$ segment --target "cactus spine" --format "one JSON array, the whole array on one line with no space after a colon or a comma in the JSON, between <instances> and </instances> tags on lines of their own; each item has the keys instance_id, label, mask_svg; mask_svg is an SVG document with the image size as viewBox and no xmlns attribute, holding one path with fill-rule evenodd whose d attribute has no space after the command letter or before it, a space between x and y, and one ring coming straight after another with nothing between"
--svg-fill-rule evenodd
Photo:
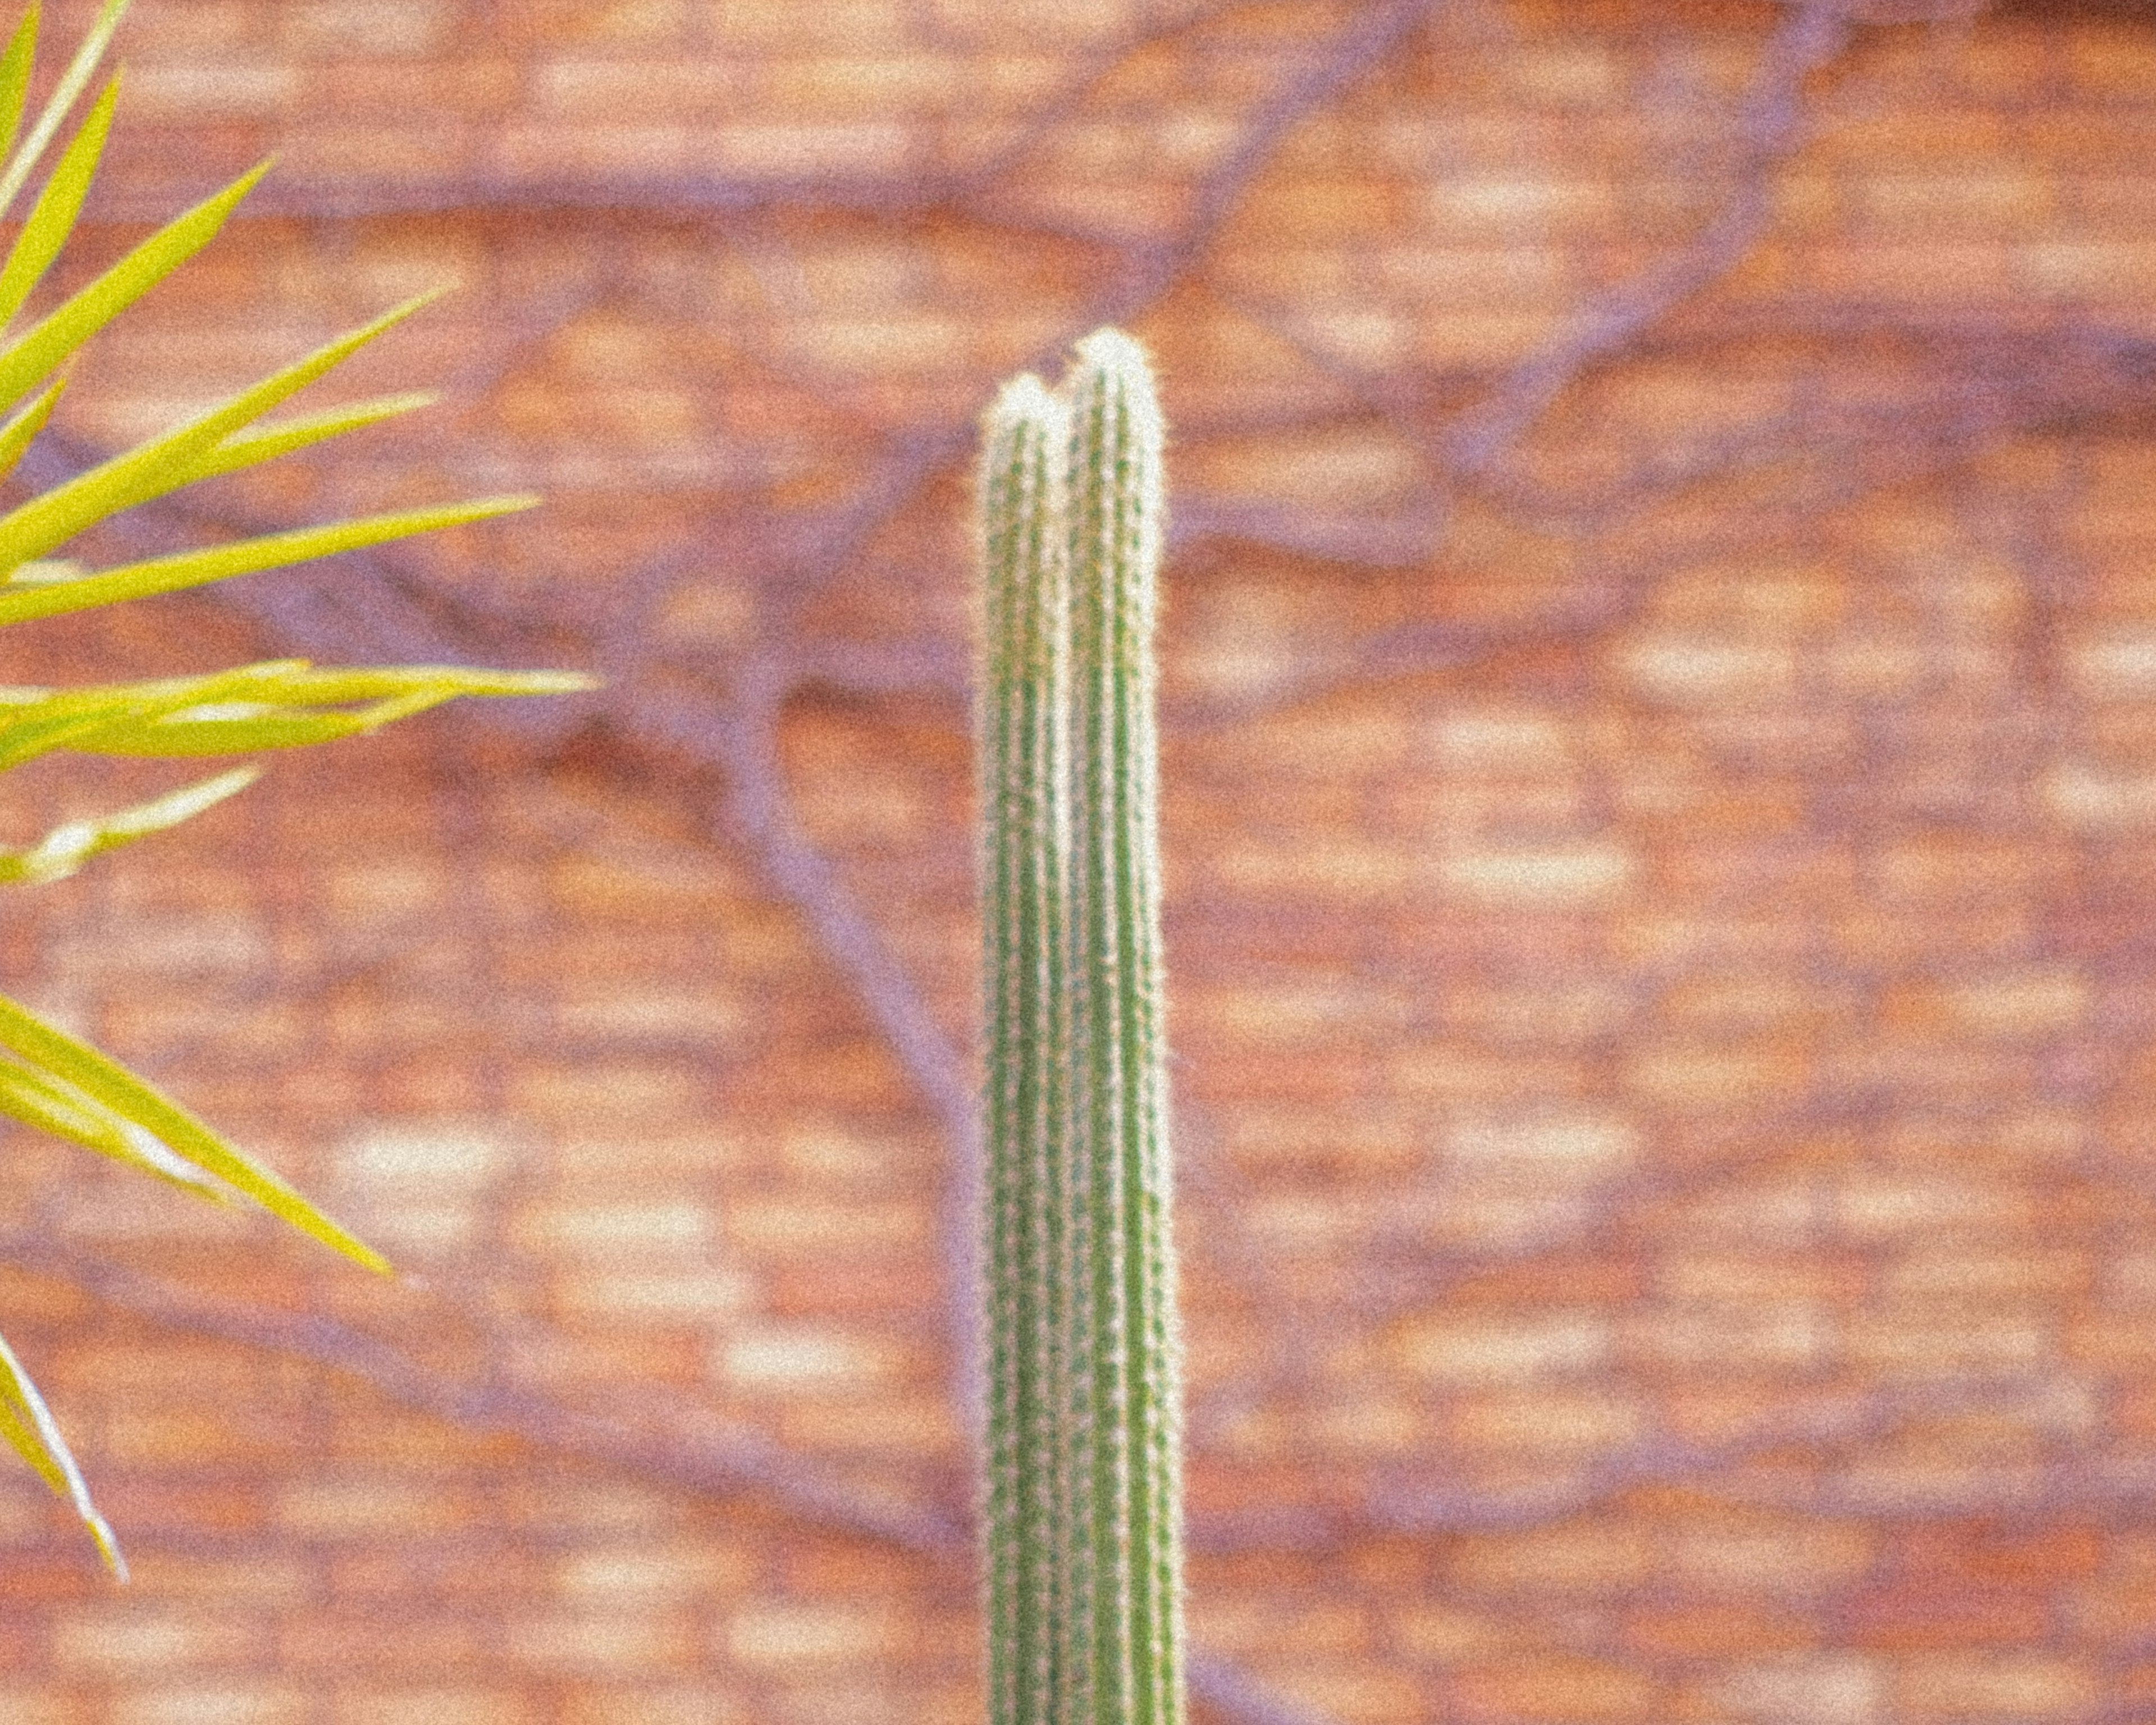
<instances>
[{"instance_id":1,"label":"cactus spine","mask_svg":"<svg viewBox=\"0 0 2156 1725\"><path fill-rule=\"evenodd\" d=\"M1145 356L1129 336L1104 330L1085 340L1059 392L1027 377L1008 385L986 417L979 504L985 590L981 739L989 1158L987 1271L991 1352L987 1524L988 1666L993 1725L1179 1725L1183 1714L1180 1625L1179 1398L1166 1125L1152 629L1163 524L1163 427Z\"/></svg>"}]
</instances>

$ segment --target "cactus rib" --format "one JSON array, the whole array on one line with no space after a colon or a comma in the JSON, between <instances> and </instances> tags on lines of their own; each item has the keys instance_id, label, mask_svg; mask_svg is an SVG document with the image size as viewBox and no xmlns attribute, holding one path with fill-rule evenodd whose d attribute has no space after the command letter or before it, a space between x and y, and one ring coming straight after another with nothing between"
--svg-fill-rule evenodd
<instances>
[{"instance_id":1,"label":"cactus rib","mask_svg":"<svg viewBox=\"0 0 2156 1725\"><path fill-rule=\"evenodd\" d=\"M1152 632L1163 516L1163 426L1143 351L1121 332L1101 330L1083 341L1060 391L1025 377L1008 387L987 417L980 490L985 604L981 748L990 1171L987 1260L992 1358L988 1529L989 1679L993 1725L1180 1725L1184 1686L1180 1661L1179 1344L1174 1309L1163 1031Z\"/></svg>"}]
</instances>

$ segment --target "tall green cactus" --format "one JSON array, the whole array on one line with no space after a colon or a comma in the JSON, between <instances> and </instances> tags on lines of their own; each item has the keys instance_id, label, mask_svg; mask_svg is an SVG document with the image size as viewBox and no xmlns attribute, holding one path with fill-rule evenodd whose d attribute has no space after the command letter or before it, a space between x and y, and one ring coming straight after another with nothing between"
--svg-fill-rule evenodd
<instances>
[{"instance_id":1,"label":"tall green cactus","mask_svg":"<svg viewBox=\"0 0 2156 1725\"><path fill-rule=\"evenodd\" d=\"M985 597L980 755L989 1159L987 1279L991 1355L987 1520L988 1671L993 1725L1178 1725L1181 1719L1179 1396L1166 1122L1152 631L1163 513L1163 427L1146 357L1129 336L1106 329L1084 340L1059 392L1024 376L1006 387L986 417L979 504Z\"/></svg>"}]
</instances>

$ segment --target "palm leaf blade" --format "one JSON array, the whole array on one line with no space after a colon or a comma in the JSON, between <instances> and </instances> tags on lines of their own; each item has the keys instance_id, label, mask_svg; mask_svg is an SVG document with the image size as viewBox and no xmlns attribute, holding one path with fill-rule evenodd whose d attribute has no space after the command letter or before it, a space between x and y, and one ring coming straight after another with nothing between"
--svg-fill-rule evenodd
<instances>
[{"instance_id":1,"label":"palm leaf blade","mask_svg":"<svg viewBox=\"0 0 2156 1725\"><path fill-rule=\"evenodd\" d=\"M219 1178L288 1223L367 1268L389 1274L388 1261L315 1208L280 1178L238 1151L177 1103L106 1056L48 1024L12 1000L0 996L0 1042L24 1065L67 1083L149 1133L179 1160Z\"/></svg>"},{"instance_id":2,"label":"palm leaf blade","mask_svg":"<svg viewBox=\"0 0 2156 1725\"><path fill-rule=\"evenodd\" d=\"M86 196L109 132L118 93L119 80L111 80L51 177L0 270L0 325L13 316L59 253L70 233Z\"/></svg>"},{"instance_id":3,"label":"palm leaf blade","mask_svg":"<svg viewBox=\"0 0 2156 1725\"><path fill-rule=\"evenodd\" d=\"M33 0L23 14L0 60L0 156L11 148L19 131L25 110L41 10Z\"/></svg>"},{"instance_id":4,"label":"palm leaf blade","mask_svg":"<svg viewBox=\"0 0 2156 1725\"><path fill-rule=\"evenodd\" d=\"M194 464L187 475L189 483L252 466L308 446L434 404L439 398L432 393L411 393L359 403L300 419L290 420L244 437L228 437Z\"/></svg>"},{"instance_id":5,"label":"palm leaf blade","mask_svg":"<svg viewBox=\"0 0 2156 1725\"><path fill-rule=\"evenodd\" d=\"M91 524L184 485L198 477L197 465L230 434L316 379L434 297L430 295L415 298L321 347L198 417L56 486L0 518L0 568L11 568L50 550Z\"/></svg>"},{"instance_id":6,"label":"palm leaf blade","mask_svg":"<svg viewBox=\"0 0 2156 1725\"><path fill-rule=\"evenodd\" d=\"M213 239L233 209L271 165L266 161L223 190L168 223L32 327L0 354L0 403L13 402L47 376L70 354Z\"/></svg>"},{"instance_id":7,"label":"palm leaf blade","mask_svg":"<svg viewBox=\"0 0 2156 1725\"><path fill-rule=\"evenodd\" d=\"M225 1201L223 1189L169 1153L157 1140L76 1090L45 1074L0 1060L0 1111L33 1128L103 1154L218 1203Z\"/></svg>"},{"instance_id":8,"label":"palm leaf blade","mask_svg":"<svg viewBox=\"0 0 2156 1725\"><path fill-rule=\"evenodd\" d=\"M42 1396L4 1338L0 1338L0 1435L44 1477L55 1495L66 1497L97 1545L109 1568L122 1581L127 1579L127 1567L110 1528L96 1509L83 1476Z\"/></svg>"},{"instance_id":9,"label":"palm leaf blade","mask_svg":"<svg viewBox=\"0 0 2156 1725\"><path fill-rule=\"evenodd\" d=\"M46 104L31 132L0 173L0 213L3 213L28 179L47 146L92 76L131 0L107 0Z\"/></svg>"},{"instance_id":10,"label":"palm leaf blade","mask_svg":"<svg viewBox=\"0 0 2156 1725\"><path fill-rule=\"evenodd\" d=\"M520 495L364 517L318 527L296 530L118 567L70 580L18 588L0 587L0 626L186 588L532 507L538 499Z\"/></svg>"},{"instance_id":11,"label":"palm leaf blade","mask_svg":"<svg viewBox=\"0 0 2156 1725\"><path fill-rule=\"evenodd\" d=\"M72 875L90 858L152 833L175 826L247 788L259 776L259 769L243 767L101 818L69 821L53 829L40 843L24 853L0 853L0 884L18 881L47 883Z\"/></svg>"}]
</instances>

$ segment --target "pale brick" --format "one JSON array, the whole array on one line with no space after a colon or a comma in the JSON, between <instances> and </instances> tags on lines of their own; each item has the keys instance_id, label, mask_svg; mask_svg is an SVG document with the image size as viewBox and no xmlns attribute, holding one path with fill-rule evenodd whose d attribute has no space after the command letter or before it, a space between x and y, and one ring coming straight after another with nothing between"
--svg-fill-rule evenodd
<instances>
[{"instance_id":1,"label":"pale brick","mask_svg":"<svg viewBox=\"0 0 2156 1725\"><path fill-rule=\"evenodd\" d=\"M693 1200L667 1198L640 1202L614 1201L582 1203L572 1199L528 1209L521 1214L514 1228L518 1239L531 1245L597 1260L648 1260L654 1255L677 1257L702 1250L714 1236L713 1219L707 1207Z\"/></svg>"},{"instance_id":2,"label":"pale brick","mask_svg":"<svg viewBox=\"0 0 2156 1725\"><path fill-rule=\"evenodd\" d=\"M241 56L151 63L131 69L126 92L131 112L141 118L200 122L207 120L281 114L290 107L299 92L297 68L270 61L256 53Z\"/></svg>"},{"instance_id":3,"label":"pale brick","mask_svg":"<svg viewBox=\"0 0 2156 1725\"><path fill-rule=\"evenodd\" d=\"M562 1593L606 1600L699 1601L716 1592L738 1593L755 1579L755 1565L745 1550L729 1548L659 1549L627 1547L593 1548L562 1559L556 1566L557 1582Z\"/></svg>"},{"instance_id":4,"label":"pale brick","mask_svg":"<svg viewBox=\"0 0 2156 1725\"><path fill-rule=\"evenodd\" d=\"M840 1389L858 1390L891 1382L901 1361L890 1345L835 1330L796 1327L788 1329L767 1328L737 1334L722 1343L718 1354L720 1368L728 1380L742 1387L776 1394Z\"/></svg>"},{"instance_id":5,"label":"pale brick","mask_svg":"<svg viewBox=\"0 0 2156 1725\"><path fill-rule=\"evenodd\" d=\"M421 1688L372 1686L362 1691L337 1695L331 1706L334 1725L532 1725L537 1717L530 1701L510 1689L479 1684Z\"/></svg>"},{"instance_id":6,"label":"pale brick","mask_svg":"<svg viewBox=\"0 0 2156 1725\"><path fill-rule=\"evenodd\" d=\"M521 1668L620 1677L646 1674L687 1662L691 1656L690 1620L686 1614L671 1615L642 1600L634 1608L557 1609L512 1620L509 1627L508 1656Z\"/></svg>"},{"instance_id":7,"label":"pale brick","mask_svg":"<svg viewBox=\"0 0 2156 1725\"><path fill-rule=\"evenodd\" d=\"M1448 890L1470 902L1496 906L1559 908L1599 906L1622 895L1637 872L1635 857L1622 844L1600 839L1454 852L1440 863L1440 878Z\"/></svg>"},{"instance_id":8,"label":"pale brick","mask_svg":"<svg viewBox=\"0 0 2156 1725\"><path fill-rule=\"evenodd\" d=\"M1742 1717L1773 1725L1871 1725L1881 1717L1887 1695L1887 1675L1876 1659L1847 1653L1808 1653L1768 1659L1738 1666L1715 1684L1718 1699Z\"/></svg>"},{"instance_id":9,"label":"pale brick","mask_svg":"<svg viewBox=\"0 0 2156 1725\"><path fill-rule=\"evenodd\" d=\"M146 1673L186 1681L185 1672L206 1667L230 1666L259 1655L263 1640L258 1627L229 1617L146 1604L132 1609L105 1609L66 1616L53 1627L51 1648L54 1661L61 1670L78 1674L126 1675L139 1681Z\"/></svg>"},{"instance_id":10,"label":"pale brick","mask_svg":"<svg viewBox=\"0 0 2156 1725\"><path fill-rule=\"evenodd\" d=\"M1786 699L1794 686L1797 662L1794 649L1786 645L1730 637L1655 635L1640 638L1624 651L1620 663L1630 677L1644 691L1663 700L1689 703L1768 701Z\"/></svg>"},{"instance_id":11,"label":"pale brick","mask_svg":"<svg viewBox=\"0 0 2156 1725\"><path fill-rule=\"evenodd\" d=\"M372 55L408 57L432 53L449 44L454 32L459 11L452 0L307 0L291 8L288 27L293 44L304 51L346 51Z\"/></svg>"},{"instance_id":12,"label":"pale brick","mask_svg":"<svg viewBox=\"0 0 2156 1725\"><path fill-rule=\"evenodd\" d=\"M734 1612L721 1630L722 1645L730 1656L751 1667L780 1670L860 1665L891 1656L903 1643L901 1621L887 1609L831 1602L789 1602L773 1600Z\"/></svg>"},{"instance_id":13,"label":"pale brick","mask_svg":"<svg viewBox=\"0 0 2156 1725\"><path fill-rule=\"evenodd\" d=\"M1635 1126L1620 1116L1584 1111L1471 1117L1455 1123L1445 1136L1446 1148L1455 1159L1468 1166L1513 1165L1550 1178L1574 1178L1606 1175L1633 1162L1641 1147L1641 1136Z\"/></svg>"},{"instance_id":14,"label":"pale brick","mask_svg":"<svg viewBox=\"0 0 2156 1725\"><path fill-rule=\"evenodd\" d=\"M1395 1353L1404 1368L1425 1381L1452 1384L1480 1384L1522 1382L1555 1376L1576 1376L1601 1366L1609 1356L1613 1335L1609 1320L1597 1314L1555 1312L1524 1314L1511 1318L1451 1317L1419 1322L1401 1333Z\"/></svg>"},{"instance_id":15,"label":"pale brick","mask_svg":"<svg viewBox=\"0 0 2156 1725\"><path fill-rule=\"evenodd\" d=\"M305 1725L313 1714L313 1698L301 1690L274 1686L237 1684L227 1686L176 1688L153 1692L123 1692L116 1698L112 1716L116 1725Z\"/></svg>"},{"instance_id":16,"label":"pale brick","mask_svg":"<svg viewBox=\"0 0 2156 1725\"><path fill-rule=\"evenodd\" d=\"M2096 1672L2079 1661L2037 1652L1928 1656L1909 1662L1897 1676L1896 1696L1907 1717L1916 1719L2031 1719L2075 1716L2099 1702L2104 1689Z\"/></svg>"}]
</instances>

